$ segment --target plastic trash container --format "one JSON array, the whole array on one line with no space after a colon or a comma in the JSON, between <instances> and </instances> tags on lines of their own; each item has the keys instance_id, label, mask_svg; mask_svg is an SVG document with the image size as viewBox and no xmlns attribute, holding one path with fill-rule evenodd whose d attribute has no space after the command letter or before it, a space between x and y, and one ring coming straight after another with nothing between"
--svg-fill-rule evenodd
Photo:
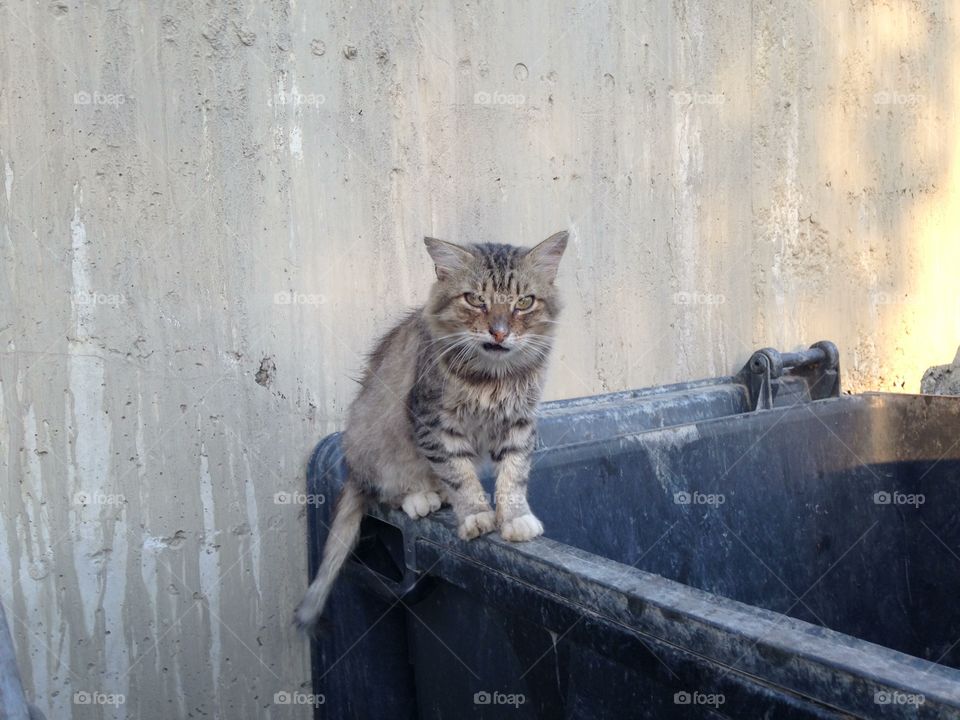
<instances>
[{"instance_id":1,"label":"plastic trash container","mask_svg":"<svg viewBox=\"0 0 960 720\"><path fill-rule=\"evenodd\" d=\"M401 513L376 512L365 520L363 539L328 605L334 635L313 646L314 691L326 699L317 716L570 718L746 718L960 718L960 547L960 398L882 394L839 397L836 351L826 342L805 353L758 352L735 377L545 405L530 487L531 504L546 526L546 536L526 544L505 543L495 534L468 543L458 540L449 510L414 523ZM321 441L308 472L309 490L333 497L343 478L337 434ZM329 503L310 510L311 566L316 563L325 534Z\"/></svg>"}]
</instances>

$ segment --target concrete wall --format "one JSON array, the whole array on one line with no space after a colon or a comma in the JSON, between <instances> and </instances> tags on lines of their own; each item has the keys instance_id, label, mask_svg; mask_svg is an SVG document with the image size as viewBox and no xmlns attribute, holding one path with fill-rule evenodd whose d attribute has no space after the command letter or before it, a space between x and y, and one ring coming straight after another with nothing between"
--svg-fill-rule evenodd
<instances>
[{"instance_id":1,"label":"concrete wall","mask_svg":"<svg viewBox=\"0 0 960 720\"><path fill-rule=\"evenodd\" d=\"M320 437L339 426L370 340L425 294L432 271L419 239L425 234L463 241L496 240L530 244L565 226L575 232L560 278L569 304L548 392L554 398L730 373L759 345L794 349L825 338L840 344L846 389L917 389L924 367L952 359L960 333L957 282L960 179L956 154L960 36L955 4L943 0L577 2L376 3L0 0L0 478L0 598L8 610L27 689L51 718L307 717L307 710L273 706L274 693L306 688L308 655L288 623L305 583L304 508L275 502L275 494L302 488L306 454ZM75 692L122 693L119 707L74 704Z\"/></svg>"}]
</instances>

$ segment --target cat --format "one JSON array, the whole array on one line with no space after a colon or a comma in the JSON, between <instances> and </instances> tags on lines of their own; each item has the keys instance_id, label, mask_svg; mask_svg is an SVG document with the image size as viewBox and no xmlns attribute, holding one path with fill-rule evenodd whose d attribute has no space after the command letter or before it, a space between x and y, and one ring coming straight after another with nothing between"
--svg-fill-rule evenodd
<instances>
[{"instance_id":1,"label":"cat","mask_svg":"<svg viewBox=\"0 0 960 720\"><path fill-rule=\"evenodd\" d=\"M338 499L319 570L295 614L295 623L306 631L317 623L338 572L356 544L365 508L377 501L402 510L417 520L449 503L456 515L459 537L467 541L496 529L508 541L526 541L543 534L543 526L527 504L527 481L536 438L535 417L561 303L555 280L569 234L560 231L532 248L489 243L464 246L432 238L423 239L437 275L425 305L411 312L381 339L369 358L359 394L349 408L342 444L348 477ZM478 478L476 466L488 456L496 468L495 511Z\"/></svg>"}]
</instances>

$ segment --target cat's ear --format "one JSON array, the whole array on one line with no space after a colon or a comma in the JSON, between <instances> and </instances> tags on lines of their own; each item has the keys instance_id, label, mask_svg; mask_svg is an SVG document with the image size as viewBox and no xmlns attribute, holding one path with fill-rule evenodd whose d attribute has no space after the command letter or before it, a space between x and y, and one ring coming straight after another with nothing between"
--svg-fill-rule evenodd
<instances>
[{"instance_id":1,"label":"cat's ear","mask_svg":"<svg viewBox=\"0 0 960 720\"><path fill-rule=\"evenodd\" d=\"M444 279L457 270L464 269L474 257L470 250L453 243L425 236L424 242L429 253L435 264L435 268L438 279Z\"/></svg>"},{"instance_id":2,"label":"cat's ear","mask_svg":"<svg viewBox=\"0 0 960 720\"><path fill-rule=\"evenodd\" d=\"M551 283L555 279L562 256L566 247L569 236L569 231L561 231L552 235L528 251L527 257L537 269L544 273Z\"/></svg>"}]
</instances>

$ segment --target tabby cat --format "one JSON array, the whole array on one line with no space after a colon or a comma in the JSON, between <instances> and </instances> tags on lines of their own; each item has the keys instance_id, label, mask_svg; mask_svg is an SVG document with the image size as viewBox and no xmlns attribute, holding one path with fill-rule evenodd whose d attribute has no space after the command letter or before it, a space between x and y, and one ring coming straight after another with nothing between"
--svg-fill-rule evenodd
<instances>
[{"instance_id":1,"label":"tabby cat","mask_svg":"<svg viewBox=\"0 0 960 720\"><path fill-rule=\"evenodd\" d=\"M466 541L497 529L508 541L526 541L543 534L543 527L527 503L527 483L535 437L535 416L561 302L554 282L569 233L560 231L531 249L492 243L463 246L427 237L425 244L434 262L437 277L426 304L410 313L379 342L369 359L359 394L350 407L342 440L348 477L338 501L319 570L295 614L296 623L305 630L317 622L336 576L358 539L361 519L369 503L381 502L403 510L415 520L449 504L457 515L458 535ZM489 456L496 468L495 512L481 485L476 466Z\"/></svg>"}]
</instances>

